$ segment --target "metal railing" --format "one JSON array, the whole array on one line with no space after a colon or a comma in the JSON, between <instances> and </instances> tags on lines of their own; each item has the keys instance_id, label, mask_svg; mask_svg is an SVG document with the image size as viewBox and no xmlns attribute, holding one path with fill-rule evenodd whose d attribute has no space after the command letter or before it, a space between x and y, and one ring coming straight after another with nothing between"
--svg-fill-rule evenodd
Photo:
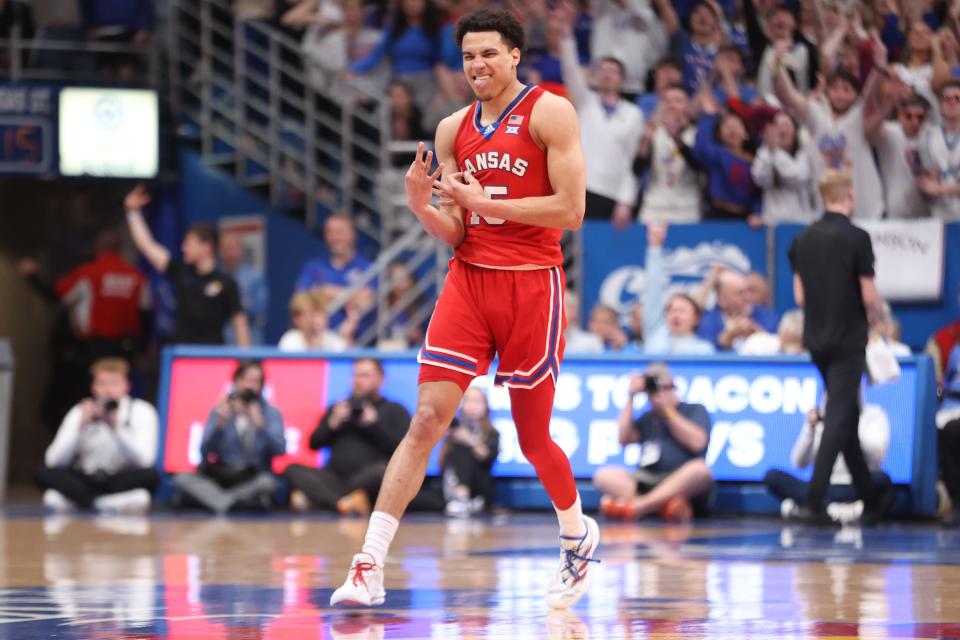
<instances>
[{"instance_id":1,"label":"metal railing","mask_svg":"<svg viewBox=\"0 0 960 640\"><path fill-rule=\"evenodd\" d=\"M8 38L0 38L0 79L17 82L25 80L78 83L116 84L159 87L159 48L155 37L146 45L113 43L45 36L42 29L32 38L24 38L19 25L14 25ZM114 63L123 60L129 71L124 75L119 75Z\"/></svg>"},{"instance_id":2,"label":"metal railing","mask_svg":"<svg viewBox=\"0 0 960 640\"><path fill-rule=\"evenodd\" d=\"M403 169L393 168L393 155L412 154L416 147L389 141L389 104L386 94L334 77L329 85L312 82L313 78L305 69L300 43L267 22L237 19L227 0L170 0L167 13L166 52L169 99L181 136L195 139L205 162L230 173L239 184L267 196L273 207L297 214L311 232L319 232L326 212L341 211L351 214L358 231L380 247L375 264L328 306L330 316L340 311L362 287L376 288L375 301L360 313L374 320L360 323L365 329L354 341L361 346L391 341L391 327L401 313L412 327L428 318L445 274L449 251L428 237L407 210L402 185ZM416 277L415 287L397 299L386 271L394 261L402 261Z\"/></svg>"}]
</instances>

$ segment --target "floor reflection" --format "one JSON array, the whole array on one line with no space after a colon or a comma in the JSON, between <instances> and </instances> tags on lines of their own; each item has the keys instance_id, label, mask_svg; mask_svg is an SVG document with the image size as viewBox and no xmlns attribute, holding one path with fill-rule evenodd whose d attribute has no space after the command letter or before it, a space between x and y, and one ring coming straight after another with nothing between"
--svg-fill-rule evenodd
<instances>
[{"instance_id":1,"label":"floor reflection","mask_svg":"<svg viewBox=\"0 0 960 640\"><path fill-rule=\"evenodd\" d=\"M406 525L387 566L388 609L350 612L334 611L327 606L331 588L341 581L348 557L363 534L363 523L347 520L47 519L0 519L1 569L6 587L0 590L0 639L60 638L65 639L171 638L176 640L263 639L446 639L769 638L915 638L960 637L960 537L955 533L917 527L831 532L779 527L769 522L708 523L695 527L607 525L590 595L571 612L548 612L542 596L556 568L555 525L548 517L524 517L501 521L472 522L417 519Z\"/></svg>"}]
</instances>

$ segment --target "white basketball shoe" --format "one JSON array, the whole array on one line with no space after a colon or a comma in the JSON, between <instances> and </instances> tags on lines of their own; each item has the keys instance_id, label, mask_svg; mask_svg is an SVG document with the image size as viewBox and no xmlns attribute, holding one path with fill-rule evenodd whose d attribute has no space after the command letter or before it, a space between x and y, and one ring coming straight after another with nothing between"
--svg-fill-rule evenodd
<instances>
[{"instance_id":1,"label":"white basketball shoe","mask_svg":"<svg viewBox=\"0 0 960 640\"><path fill-rule=\"evenodd\" d=\"M583 516L586 532L582 538L573 538L566 536L560 536L561 540L574 540L578 541L577 547L570 549L561 547L559 568L555 581L549 588L546 599L549 606L554 609L566 609L572 606L588 591L590 582L589 563L600 561L593 558L599 545L600 539L599 528L595 520L588 516Z\"/></svg>"},{"instance_id":2,"label":"white basketball shoe","mask_svg":"<svg viewBox=\"0 0 960 640\"><path fill-rule=\"evenodd\" d=\"M370 554L364 553L358 553L353 558L345 583L332 594L330 601L331 606L347 608L376 606L384 604L385 599L385 591L383 587L383 568L377 565L374 558Z\"/></svg>"}]
</instances>

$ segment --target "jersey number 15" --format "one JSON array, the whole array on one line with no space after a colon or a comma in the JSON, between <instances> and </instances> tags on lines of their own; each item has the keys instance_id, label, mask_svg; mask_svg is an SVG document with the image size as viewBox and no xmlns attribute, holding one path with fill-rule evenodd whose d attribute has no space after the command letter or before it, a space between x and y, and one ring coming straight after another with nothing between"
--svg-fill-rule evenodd
<instances>
[{"instance_id":1,"label":"jersey number 15","mask_svg":"<svg viewBox=\"0 0 960 640\"><path fill-rule=\"evenodd\" d=\"M489 199L505 199L508 193L508 186L496 185L484 186L484 194ZM481 216L475 212L471 212L469 226L479 226L482 218L487 224L495 226L503 225L507 220L494 217L485 216Z\"/></svg>"}]
</instances>

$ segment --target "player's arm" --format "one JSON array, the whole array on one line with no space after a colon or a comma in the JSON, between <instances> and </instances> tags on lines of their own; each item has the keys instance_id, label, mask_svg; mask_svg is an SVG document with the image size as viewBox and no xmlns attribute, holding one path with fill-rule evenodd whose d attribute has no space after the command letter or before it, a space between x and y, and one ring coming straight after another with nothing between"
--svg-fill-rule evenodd
<instances>
[{"instance_id":1,"label":"player's arm","mask_svg":"<svg viewBox=\"0 0 960 640\"><path fill-rule=\"evenodd\" d=\"M532 131L546 149L549 179L554 191L553 195L512 199L488 199L481 185L470 172L455 174L437 186L442 193L467 210L482 216L549 228L578 229L582 223L585 207L585 168L580 142L579 126L574 107L569 101L547 93L534 106L533 121L544 124Z\"/></svg>"},{"instance_id":2,"label":"player's arm","mask_svg":"<svg viewBox=\"0 0 960 640\"><path fill-rule=\"evenodd\" d=\"M438 126L435 143L436 152L439 162L437 169L431 173L433 152L429 151L424 154L424 147L422 143L418 145L417 156L411 165L405 177L408 206L428 233L432 236L453 247L458 246L465 237L464 214L463 209L450 199L442 195L438 207L429 203L434 192L434 186L446 172L456 171L456 165L454 150L454 139L463 113L458 113L443 120Z\"/></svg>"}]
</instances>

